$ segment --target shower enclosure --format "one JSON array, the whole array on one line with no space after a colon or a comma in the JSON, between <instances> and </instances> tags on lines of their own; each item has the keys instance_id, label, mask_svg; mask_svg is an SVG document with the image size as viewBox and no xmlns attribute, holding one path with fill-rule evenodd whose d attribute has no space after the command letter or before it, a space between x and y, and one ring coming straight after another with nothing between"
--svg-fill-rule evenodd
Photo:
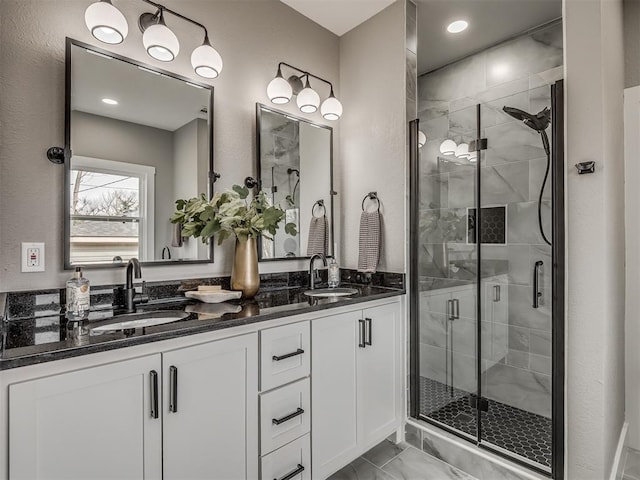
<instances>
[{"instance_id":1,"label":"shower enclosure","mask_svg":"<svg viewBox=\"0 0 640 480\"><path fill-rule=\"evenodd\" d=\"M562 80L552 84L527 88L488 100L467 101L454 110L453 101L449 104L447 129L438 135L412 121L411 240L411 358L412 416L451 432L480 446L554 478L561 478L563 437L563 257L564 245ZM416 146L418 128L432 141L420 149Z\"/></svg>"}]
</instances>

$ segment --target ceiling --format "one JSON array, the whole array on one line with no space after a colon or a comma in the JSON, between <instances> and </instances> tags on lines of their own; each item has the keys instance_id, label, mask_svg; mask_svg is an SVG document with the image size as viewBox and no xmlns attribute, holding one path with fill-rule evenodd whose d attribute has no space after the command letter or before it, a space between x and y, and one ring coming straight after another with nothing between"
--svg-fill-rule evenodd
<instances>
[{"instance_id":1,"label":"ceiling","mask_svg":"<svg viewBox=\"0 0 640 480\"><path fill-rule=\"evenodd\" d=\"M341 36L378 13L396 0L281 0L282 2L296 10L300 13L337 35Z\"/></svg>"},{"instance_id":2,"label":"ceiling","mask_svg":"<svg viewBox=\"0 0 640 480\"><path fill-rule=\"evenodd\" d=\"M562 0L416 0L418 7L418 74L422 74L484 49L540 25L561 17L562 11ZM446 31L448 24L459 19L466 20L470 26L462 33L452 34Z\"/></svg>"},{"instance_id":3,"label":"ceiling","mask_svg":"<svg viewBox=\"0 0 640 480\"><path fill-rule=\"evenodd\" d=\"M142 70L133 65L113 58L95 55L80 47L74 46L72 52L72 90L71 109L75 110L170 131L174 131L196 118L208 119L208 114L200 112L202 108L208 108L210 90L196 87L180 80ZM101 101L104 97L118 100L118 105L107 105Z\"/></svg>"},{"instance_id":4,"label":"ceiling","mask_svg":"<svg viewBox=\"0 0 640 480\"><path fill-rule=\"evenodd\" d=\"M562 0L414 0L418 6L418 73L422 74L445 65L548 22L560 18L562 13ZM280 0L335 34L340 36L367 20L391 4L395 0ZM448 24L457 19L463 19L469 21L469 28L461 33L453 35L445 31Z\"/></svg>"}]
</instances>

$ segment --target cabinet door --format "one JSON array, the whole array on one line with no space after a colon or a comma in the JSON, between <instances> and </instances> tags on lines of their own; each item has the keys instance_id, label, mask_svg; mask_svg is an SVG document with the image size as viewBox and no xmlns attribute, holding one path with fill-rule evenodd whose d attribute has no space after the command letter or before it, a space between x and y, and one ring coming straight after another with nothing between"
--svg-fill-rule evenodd
<instances>
[{"instance_id":1,"label":"cabinet door","mask_svg":"<svg viewBox=\"0 0 640 480\"><path fill-rule=\"evenodd\" d=\"M250 334L163 353L163 460L165 480L210 479L214 480L255 479L258 475L258 422L257 387L258 383L257 334Z\"/></svg>"},{"instance_id":2,"label":"cabinet door","mask_svg":"<svg viewBox=\"0 0 640 480\"><path fill-rule=\"evenodd\" d=\"M9 389L9 441L11 446L9 454L10 479L23 479L161 479L162 453L161 419L152 415L152 371L156 371L159 383L161 362L159 354L71 372L11 385Z\"/></svg>"},{"instance_id":3,"label":"cabinet door","mask_svg":"<svg viewBox=\"0 0 640 480\"><path fill-rule=\"evenodd\" d=\"M392 304L363 310L363 317L365 324L365 348L359 349L357 378L358 378L358 416L360 448L369 448L386 437L399 425L400 415L400 395L401 391L400 352L399 313L397 304Z\"/></svg>"},{"instance_id":4,"label":"cabinet door","mask_svg":"<svg viewBox=\"0 0 640 480\"><path fill-rule=\"evenodd\" d=\"M358 322L360 318L360 312L350 312L312 321L312 456L314 468L314 478L325 478L358 456L357 415L357 375L356 359L358 347Z\"/></svg>"}]
</instances>

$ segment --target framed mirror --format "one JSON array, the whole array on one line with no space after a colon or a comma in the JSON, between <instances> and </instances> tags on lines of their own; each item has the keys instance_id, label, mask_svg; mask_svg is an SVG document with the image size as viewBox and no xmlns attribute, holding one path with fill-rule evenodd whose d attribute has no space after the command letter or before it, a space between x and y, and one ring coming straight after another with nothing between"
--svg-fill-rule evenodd
<instances>
[{"instance_id":1,"label":"framed mirror","mask_svg":"<svg viewBox=\"0 0 640 480\"><path fill-rule=\"evenodd\" d=\"M261 187L266 192L272 203L280 206L286 213L286 222L295 222L298 232L296 236L287 235L281 227L272 240L262 238L258 247L259 261L308 258L315 253L322 253L333 257L334 239L333 182L333 129L271 108L258 103L256 107L257 159L257 170Z\"/></svg>"},{"instance_id":2,"label":"framed mirror","mask_svg":"<svg viewBox=\"0 0 640 480\"><path fill-rule=\"evenodd\" d=\"M160 70L68 38L66 49L65 184L65 268L121 266L134 256L145 264L176 264L213 262L213 246L198 239L181 237L180 226L170 222L177 198L192 198L205 191L212 195L213 149L213 87Z\"/></svg>"}]
</instances>

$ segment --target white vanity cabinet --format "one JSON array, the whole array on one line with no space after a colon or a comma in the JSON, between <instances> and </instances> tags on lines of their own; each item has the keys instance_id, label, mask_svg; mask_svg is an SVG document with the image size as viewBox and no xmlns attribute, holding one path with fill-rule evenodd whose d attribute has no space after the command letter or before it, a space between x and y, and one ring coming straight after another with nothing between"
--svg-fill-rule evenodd
<instances>
[{"instance_id":1,"label":"white vanity cabinet","mask_svg":"<svg viewBox=\"0 0 640 480\"><path fill-rule=\"evenodd\" d=\"M257 334L253 333L197 345L13 384L9 386L9 463L10 479L76 479L80 480L103 479L256 479L258 475L258 379Z\"/></svg>"},{"instance_id":2,"label":"white vanity cabinet","mask_svg":"<svg viewBox=\"0 0 640 480\"><path fill-rule=\"evenodd\" d=\"M385 438L396 430L401 423L402 373L400 312L398 302L312 320L312 455L314 479L324 479Z\"/></svg>"},{"instance_id":3,"label":"white vanity cabinet","mask_svg":"<svg viewBox=\"0 0 640 480\"><path fill-rule=\"evenodd\" d=\"M159 402L153 393L158 391L161 371L161 356L158 354L60 374L14 384L9 386L9 464L11 480L57 479L80 480L115 478L126 479L159 479L162 474L162 427L160 415L155 418ZM155 412L150 411L157 404Z\"/></svg>"}]
</instances>

